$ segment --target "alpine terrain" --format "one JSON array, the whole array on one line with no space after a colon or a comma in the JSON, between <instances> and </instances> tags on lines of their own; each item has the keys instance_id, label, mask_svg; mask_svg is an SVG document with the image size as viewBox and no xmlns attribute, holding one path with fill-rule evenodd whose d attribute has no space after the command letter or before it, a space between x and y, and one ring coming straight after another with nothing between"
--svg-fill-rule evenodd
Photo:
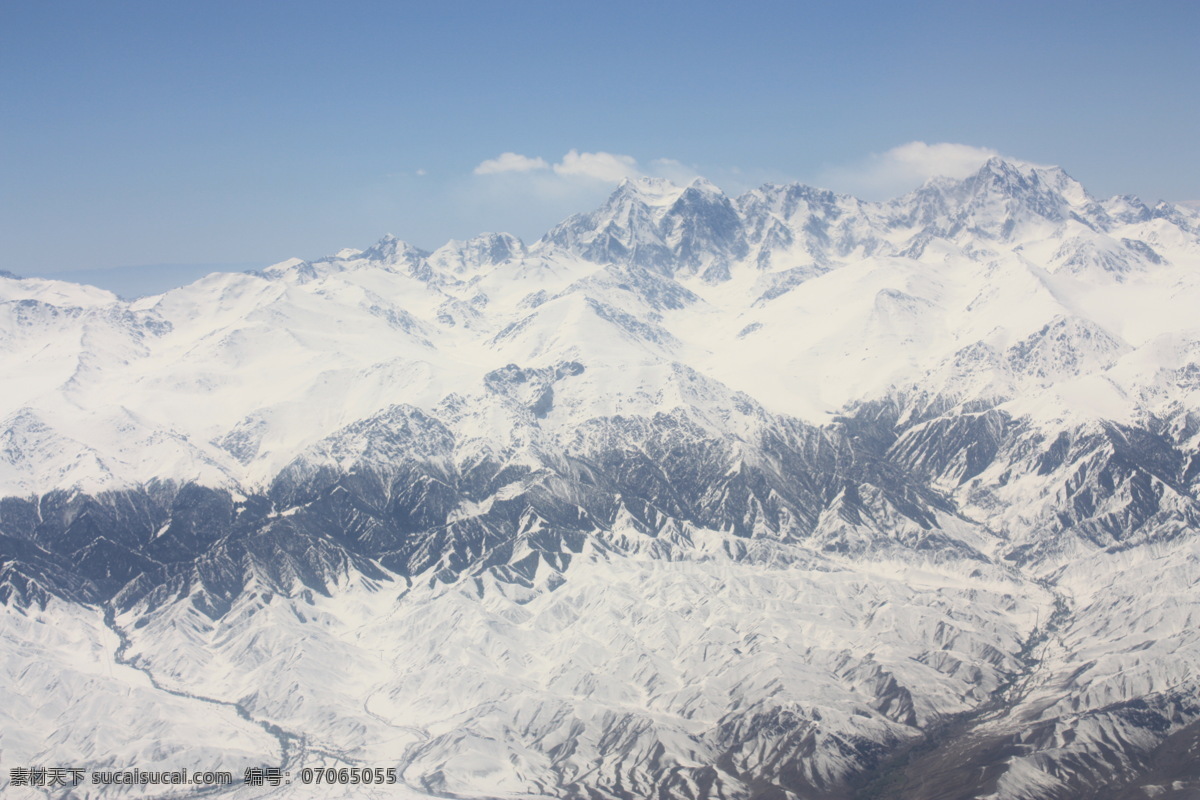
<instances>
[{"instance_id":1,"label":"alpine terrain","mask_svg":"<svg viewBox=\"0 0 1200 800\"><path fill-rule=\"evenodd\" d=\"M1200 796L1200 211L1126 196L1098 200L1062 170L994 158L965 180L935 179L906 196L876 204L802 185L767 185L732 199L709 182L624 181L601 208L568 218L532 245L494 233L424 252L392 237L314 261L287 260L256 274L213 274L186 287L129 302L91 286L0 276L0 792L6 797L252 797L864 800L1117 800ZM229 786L96 785L24 787L13 767L230 771ZM392 784L305 783L316 769L394 768ZM247 768L282 769L280 786L246 784Z\"/></svg>"}]
</instances>

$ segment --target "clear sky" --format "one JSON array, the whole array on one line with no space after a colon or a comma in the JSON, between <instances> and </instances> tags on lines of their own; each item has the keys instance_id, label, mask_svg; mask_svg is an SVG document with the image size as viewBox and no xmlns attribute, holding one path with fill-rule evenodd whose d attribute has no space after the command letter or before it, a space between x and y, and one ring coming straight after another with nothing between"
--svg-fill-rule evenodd
<instances>
[{"instance_id":1,"label":"clear sky","mask_svg":"<svg viewBox=\"0 0 1200 800\"><path fill-rule=\"evenodd\" d=\"M594 207L622 174L703 175L734 193L764 182L798 180L871 196L899 193L943 166L953 172L986 148L1024 160L1061 165L1095 194L1134 193L1148 200L1200 201L1200 4L1194 0L1058 2L635 2L363 2L257 1L39 2L0 2L0 268L25 275L152 264L264 265L292 256L312 258L349 246L364 247L389 232L427 249L486 230L508 230L531 241L568 213Z\"/></svg>"}]
</instances>

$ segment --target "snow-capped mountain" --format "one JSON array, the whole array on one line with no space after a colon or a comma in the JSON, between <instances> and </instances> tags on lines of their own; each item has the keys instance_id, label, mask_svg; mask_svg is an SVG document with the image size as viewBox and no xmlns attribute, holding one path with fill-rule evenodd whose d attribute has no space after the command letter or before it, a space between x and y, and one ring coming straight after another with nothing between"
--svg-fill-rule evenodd
<instances>
[{"instance_id":1,"label":"snow-capped mountain","mask_svg":"<svg viewBox=\"0 0 1200 800\"><path fill-rule=\"evenodd\" d=\"M625 181L599 210L570 217L533 244L493 233L423 252L393 237L315 261L288 260L255 274L221 274L133 303L89 287L0 275L0 596L5 614L0 748L5 764L157 769L285 766L294 784L274 789L234 784L214 796L337 796L298 780L303 767L396 767L400 783L351 791L353 797L674 798L1098 798L1200 797L1200 323L1200 214L1181 206L1092 197L1063 171L995 158L965 180L937 179L892 202L870 203L801 185L767 185L733 199L709 182ZM163 788L80 786L52 797L162 796Z\"/></svg>"}]
</instances>

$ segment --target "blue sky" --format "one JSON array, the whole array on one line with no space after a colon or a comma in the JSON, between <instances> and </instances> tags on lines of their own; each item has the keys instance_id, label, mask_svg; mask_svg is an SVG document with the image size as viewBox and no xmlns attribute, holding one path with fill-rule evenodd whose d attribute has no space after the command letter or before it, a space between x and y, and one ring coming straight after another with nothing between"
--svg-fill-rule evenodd
<instances>
[{"instance_id":1,"label":"blue sky","mask_svg":"<svg viewBox=\"0 0 1200 800\"><path fill-rule=\"evenodd\" d=\"M596 205L619 174L704 175L733 193L769 180L798 180L876 197L903 191L932 171L959 169L983 148L1035 162L1060 164L1096 194L1136 193L1148 200L1200 200L1200 3L846 2L338 2L48 2L0 4L0 268L27 275L153 264L245 265L326 254L347 246L365 247L389 231L426 249L485 230L509 230L529 240L569 213Z\"/></svg>"}]
</instances>

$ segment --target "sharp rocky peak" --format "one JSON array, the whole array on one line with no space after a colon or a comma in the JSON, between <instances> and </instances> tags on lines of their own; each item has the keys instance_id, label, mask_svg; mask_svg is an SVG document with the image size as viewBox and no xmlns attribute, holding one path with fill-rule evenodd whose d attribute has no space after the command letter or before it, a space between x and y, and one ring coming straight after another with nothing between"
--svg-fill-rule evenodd
<instances>
[{"instance_id":1,"label":"sharp rocky peak","mask_svg":"<svg viewBox=\"0 0 1200 800\"><path fill-rule=\"evenodd\" d=\"M647 205L668 206L675 202L684 189L668 179L651 177L624 178L607 200L606 206L618 205L629 200L633 200Z\"/></svg>"},{"instance_id":2,"label":"sharp rocky peak","mask_svg":"<svg viewBox=\"0 0 1200 800\"><path fill-rule=\"evenodd\" d=\"M483 233L466 240L452 240L436 250L428 258L434 268L455 273L467 272L473 268L494 266L511 259L523 257L527 252L526 246L519 238L507 233Z\"/></svg>"},{"instance_id":3,"label":"sharp rocky peak","mask_svg":"<svg viewBox=\"0 0 1200 800\"><path fill-rule=\"evenodd\" d=\"M361 254L362 259L374 261L381 261L388 264L411 263L418 261L428 256L428 252L421 250L391 234L386 234L374 245Z\"/></svg>"}]
</instances>

